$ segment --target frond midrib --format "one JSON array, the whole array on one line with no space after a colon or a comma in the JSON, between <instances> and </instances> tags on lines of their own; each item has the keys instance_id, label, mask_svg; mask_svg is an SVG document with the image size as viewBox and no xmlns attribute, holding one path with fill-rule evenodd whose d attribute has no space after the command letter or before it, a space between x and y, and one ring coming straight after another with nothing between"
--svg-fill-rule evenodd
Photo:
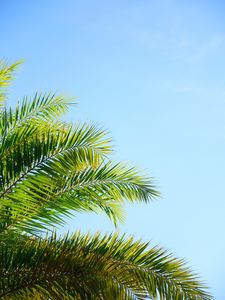
<instances>
[{"instance_id":1,"label":"frond midrib","mask_svg":"<svg viewBox=\"0 0 225 300\"><path fill-rule=\"evenodd\" d=\"M20 181L26 177L32 172L39 168L48 161L68 151L78 149L91 149L95 151L99 156L105 156L93 146L87 147L89 146L72 146L66 149L62 149L62 150L47 157L43 159L36 164L29 168L16 179L11 185L7 186L6 187L4 191L0 193L0 198L3 198L7 193L11 191L11 189L15 187Z\"/></svg>"}]
</instances>

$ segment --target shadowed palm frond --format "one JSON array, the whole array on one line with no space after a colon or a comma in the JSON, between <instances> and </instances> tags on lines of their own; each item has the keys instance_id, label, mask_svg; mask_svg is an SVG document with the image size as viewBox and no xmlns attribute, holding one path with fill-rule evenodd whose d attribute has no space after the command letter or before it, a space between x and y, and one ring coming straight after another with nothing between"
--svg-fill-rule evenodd
<instances>
[{"instance_id":1,"label":"shadowed palm frond","mask_svg":"<svg viewBox=\"0 0 225 300\"><path fill-rule=\"evenodd\" d=\"M199 281L198 277L187 268L182 260L177 259L160 247L152 247L147 243L139 241L134 241L132 237L118 236L118 234L106 235L102 237L98 233L93 236L76 233L73 236L57 239L55 235L48 239L27 239L13 249L6 246L1 246L0 257L0 299L21 299L26 295L26 299L100 299L148 299L187 300L191 299L200 300L207 300L211 299L210 295L204 290L205 286Z\"/></svg>"}]
</instances>

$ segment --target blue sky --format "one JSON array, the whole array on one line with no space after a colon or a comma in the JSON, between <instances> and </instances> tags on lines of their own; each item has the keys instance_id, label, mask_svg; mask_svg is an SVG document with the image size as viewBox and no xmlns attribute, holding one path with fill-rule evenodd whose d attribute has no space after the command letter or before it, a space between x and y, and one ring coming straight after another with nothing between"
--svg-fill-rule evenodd
<instances>
[{"instance_id":1,"label":"blue sky","mask_svg":"<svg viewBox=\"0 0 225 300\"><path fill-rule=\"evenodd\" d=\"M24 57L25 62L11 90L11 103L25 95L32 95L37 91L53 91L72 96L78 96L79 105L71 110L67 117L69 121L92 121L101 125L110 131L116 151L113 157L139 166L157 179L163 198L149 205L127 205L127 218L125 224L120 226L120 230L164 246L174 252L177 256L185 258L193 269L200 273L212 288L216 300L224 299L225 288L223 272L225 265L224 213L225 209L225 59L225 25L224 12L225 6L222 1L123 0L105 1L89 0L11 1L1 1L1 28L0 57L13 61ZM113 227L104 216L82 214L75 217L66 228L72 231L80 227L83 231L90 230L112 231Z\"/></svg>"}]
</instances>

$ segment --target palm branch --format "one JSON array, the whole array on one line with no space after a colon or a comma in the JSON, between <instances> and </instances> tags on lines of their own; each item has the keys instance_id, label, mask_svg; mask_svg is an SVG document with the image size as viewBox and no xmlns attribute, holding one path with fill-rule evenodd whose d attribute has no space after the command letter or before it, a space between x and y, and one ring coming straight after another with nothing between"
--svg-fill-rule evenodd
<instances>
[{"instance_id":1,"label":"palm branch","mask_svg":"<svg viewBox=\"0 0 225 300\"><path fill-rule=\"evenodd\" d=\"M149 244L138 241L134 241L132 237L121 236L114 234L102 236L98 233L93 236L78 233L58 239L54 233L50 238L26 238L14 249L5 245L1 245L0 259L2 263L0 271L0 298L5 299L75 299L157 299L200 299L211 299L209 295L202 289L204 285L199 281L198 277L185 266L183 261L176 258L160 247L149 247Z\"/></svg>"}]
</instances>

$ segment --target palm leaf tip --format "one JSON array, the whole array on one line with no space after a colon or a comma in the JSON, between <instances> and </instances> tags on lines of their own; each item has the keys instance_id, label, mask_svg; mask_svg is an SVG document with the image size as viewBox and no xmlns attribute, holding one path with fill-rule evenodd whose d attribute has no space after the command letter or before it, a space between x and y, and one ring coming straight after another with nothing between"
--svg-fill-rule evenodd
<instances>
[{"instance_id":1,"label":"palm leaf tip","mask_svg":"<svg viewBox=\"0 0 225 300\"><path fill-rule=\"evenodd\" d=\"M18 105L18 110L19 110L16 114L19 120L30 120L28 121L35 120L43 120L52 121L68 111L68 107L77 103L73 100L76 98L67 98L62 95L58 95L58 96L54 93L46 93L44 94L40 93L36 93L33 99L29 99L25 97L20 105Z\"/></svg>"},{"instance_id":2,"label":"palm leaf tip","mask_svg":"<svg viewBox=\"0 0 225 300\"><path fill-rule=\"evenodd\" d=\"M112 192L115 191L115 196L119 194L116 192L120 192L120 194L124 199L132 201L141 201L148 202L160 196L160 194L155 183L154 178L149 177L145 175L142 171L135 167L129 167L122 163L113 164L112 162L108 162L104 167L103 165L101 176L108 178L109 183L112 188Z\"/></svg>"},{"instance_id":3,"label":"palm leaf tip","mask_svg":"<svg viewBox=\"0 0 225 300\"><path fill-rule=\"evenodd\" d=\"M0 106L1 108L4 104L6 99L6 88L11 82L13 80L15 71L17 70L22 63L23 61L21 60L16 62L12 64L10 64L3 60L0 60Z\"/></svg>"}]
</instances>

